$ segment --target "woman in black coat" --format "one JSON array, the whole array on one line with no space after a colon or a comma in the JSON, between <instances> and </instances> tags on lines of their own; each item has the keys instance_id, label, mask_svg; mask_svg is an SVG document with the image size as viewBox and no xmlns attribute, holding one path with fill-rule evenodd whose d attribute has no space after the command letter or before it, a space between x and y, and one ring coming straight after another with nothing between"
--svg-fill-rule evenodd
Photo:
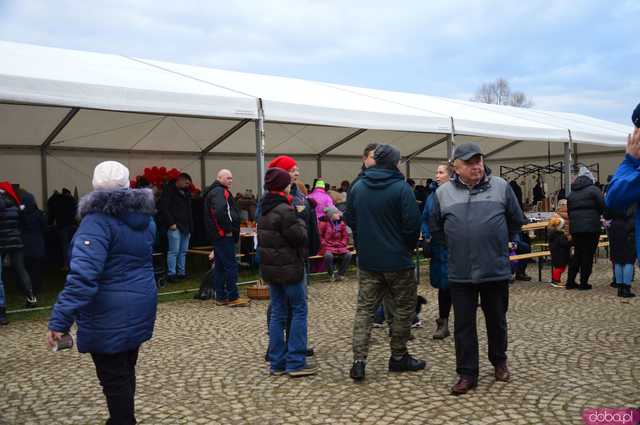
<instances>
[{"instance_id":1,"label":"woman in black coat","mask_svg":"<svg viewBox=\"0 0 640 425\"><path fill-rule=\"evenodd\" d=\"M631 282L633 278L634 266L636 258L635 233L635 208L633 208L624 213L611 211L607 213L607 218L611 218L609 230L610 258L614 265L615 280L618 285L618 296L626 298L636 296L630 291Z\"/></svg>"},{"instance_id":2,"label":"woman in black coat","mask_svg":"<svg viewBox=\"0 0 640 425\"><path fill-rule=\"evenodd\" d=\"M21 198L24 208L21 219L22 237L24 247L24 256L25 266L30 276L33 290L37 296L42 287L42 266L45 255L45 247L44 234L46 230L46 220L44 214L38 207L34 197L31 193L22 191Z\"/></svg>"},{"instance_id":3,"label":"woman in black coat","mask_svg":"<svg viewBox=\"0 0 640 425\"><path fill-rule=\"evenodd\" d=\"M600 219L604 209L604 200L601 192L594 184L595 179L589 170L585 167L581 167L576 180L571 186L571 192L567 200L571 236L574 244L574 255L570 264L566 289L573 289L588 290L593 288L588 282L592 271L594 255L596 251L601 231L601 223ZM579 270L580 274L580 286L576 285L575 280Z\"/></svg>"}]
</instances>

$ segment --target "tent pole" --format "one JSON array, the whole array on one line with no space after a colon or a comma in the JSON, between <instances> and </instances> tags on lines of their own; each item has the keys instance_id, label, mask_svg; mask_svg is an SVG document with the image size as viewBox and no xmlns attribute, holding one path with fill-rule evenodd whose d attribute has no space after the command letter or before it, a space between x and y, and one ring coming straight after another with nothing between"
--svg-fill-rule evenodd
<instances>
[{"instance_id":1,"label":"tent pole","mask_svg":"<svg viewBox=\"0 0 640 425\"><path fill-rule=\"evenodd\" d=\"M255 122L256 138L256 152L257 174L257 195L259 200L262 197L264 184L265 162L264 152L265 148L264 118L262 99L257 100L258 118Z\"/></svg>"},{"instance_id":2,"label":"tent pole","mask_svg":"<svg viewBox=\"0 0 640 425\"><path fill-rule=\"evenodd\" d=\"M411 176L411 173L410 160L407 160L405 163L405 176L408 180Z\"/></svg>"},{"instance_id":3,"label":"tent pole","mask_svg":"<svg viewBox=\"0 0 640 425\"><path fill-rule=\"evenodd\" d=\"M48 198L48 188L47 151L55 139L75 116L79 112L80 108L71 108L68 112L46 138L40 147L41 159L41 168L42 190L42 209L46 211L46 207Z\"/></svg>"},{"instance_id":4,"label":"tent pole","mask_svg":"<svg viewBox=\"0 0 640 425\"><path fill-rule=\"evenodd\" d=\"M450 117L451 125L451 131L448 139L447 140L447 146L446 144L447 152L447 160L451 160L453 156L453 152L455 145L455 127L453 117Z\"/></svg>"},{"instance_id":5,"label":"tent pole","mask_svg":"<svg viewBox=\"0 0 640 425\"><path fill-rule=\"evenodd\" d=\"M572 131L568 130L569 137L569 141L564 143L564 176L565 196L569 195L571 191L571 178L572 168L571 159L572 141L572 137L571 132Z\"/></svg>"},{"instance_id":6,"label":"tent pole","mask_svg":"<svg viewBox=\"0 0 640 425\"><path fill-rule=\"evenodd\" d=\"M316 178L320 179L322 176L322 156L320 155L318 155L316 159L317 170L316 173L317 174Z\"/></svg>"},{"instance_id":7,"label":"tent pole","mask_svg":"<svg viewBox=\"0 0 640 425\"><path fill-rule=\"evenodd\" d=\"M201 183L201 190L204 192L206 184L206 162L205 155L203 152L200 157L200 163Z\"/></svg>"}]
</instances>

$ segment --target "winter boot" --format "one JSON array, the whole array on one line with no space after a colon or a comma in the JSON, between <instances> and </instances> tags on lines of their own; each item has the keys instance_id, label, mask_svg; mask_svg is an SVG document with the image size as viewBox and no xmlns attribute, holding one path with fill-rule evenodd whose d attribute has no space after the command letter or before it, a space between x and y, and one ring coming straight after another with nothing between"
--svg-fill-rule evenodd
<instances>
[{"instance_id":1,"label":"winter boot","mask_svg":"<svg viewBox=\"0 0 640 425\"><path fill-rule=\"evenodd\" d=\"M25 308L33 308L37 307L37 299L33 292L30 292L27 296L25 303Z\"/></svg>"},{"instance_id":2,"label":"winter boot","mask_svg":"<svg viewBox=\"0 0 640 425\"><path fill-rule=\"evenodd\" d=\"M6 308L4 307L0 307L0 326L4 326L9 324L6 313Z\"/></svg>"},{"instance_id":3,"label":"winter boot","mask_svg":"<svg viewBox=\"0 0 640 425\"><path fill-rule=\"evenodd\" d=\"M437 328L432 337L435 339L440 340L450 336L450 333L448 327L448 318L447 318L442 319L440 318L436 320L437 326Z\"/></svg>"},{"instance_id":4,"label":"winter boot","mask_svg":"<svg viewBox=\"0 0 640 425\"><path fill-rule=\"evenodd\" d=\"M625 291L625 285L618 285L617 288L618 288L617 292L617 296L620 297L624 297Z\"/></svg>"},{"instance_id":5,"label":"winter boot","mask_svg":"<svg viewBox=\"0 0 640 425\"><path fill-rule=\"evenodd\" d=\"M629 285L621 285L625 287L624 288L623 298L631 298L636 296L635 294L631 292L631 286Z\"/></svg>"}]
</instances>

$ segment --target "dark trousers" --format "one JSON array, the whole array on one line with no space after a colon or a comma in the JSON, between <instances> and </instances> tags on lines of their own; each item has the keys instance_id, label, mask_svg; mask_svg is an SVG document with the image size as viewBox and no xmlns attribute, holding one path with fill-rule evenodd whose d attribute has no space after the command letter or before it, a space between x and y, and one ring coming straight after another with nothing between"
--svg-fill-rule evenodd
<instances>
[{"instance_id":1,"label":"dark trousers","mask_svg":"<svg viewBox=\"0 0 640 425\"><path fill-rule=\"evenodd\" d=\"M0 254L0 261L2 261L4 256L8 256L10 259L11 265L15 272L19 283L24 293L27 297L33 296L33 290L30 276L25 267L25 262L24 253L22 249L17 249L9 251Z\"/></svg>"},{"instance_id":2,"label":"dark trousers","mask_svg":"<svg viewBox=\"0 0 640 425\"><path fill-rule=\"evenodd\" d=\"M59 240L62 255L63 267L69 267L70 247L70 243L73 237L75 230L74 225L65 225L67 226L57 228L57 233Z\"/></svg>"},{"instance_id":3,"label":"dark trousers","mask_svg":"<svg viewBox=\"0 0 640 425\"><path fill-rule=\"evenodd\" d=\"M570 262L567 283L571 284L575 284L575 279L579 271L580 273L580 284L587 284L592 271L593 263L593 258L596 251L599 240L599 233L576 233L572 235L574 247L574 254Z\"/></svg>"},{"instance_id":4,"label":"dark trousers","mask_svg":"<svg viewBox=\"0 0 640 425\"><path fill-rule=\"evenodd\" d=\"M485 318L488 340L488 356L492 365L497 366L507 360L507 324L506 315L508 308L508 281L490 282L476 284L450 282L451 296L455 319L454 328L457 374L477 378L479 371L479 356L477 330L477 314L478 296L480 296L482 308Z\"/></svg>"},{"instance_id":5,"label":"dark trousers","mask_svg":"<svg viewBox=\"0 0 640 425\"><path fill-rule=\"evenodd\" d=\"M213 246L215 254L214 279L215 295L217 300L223 301L224 300L233 301L239 298L237 285L238 273L238 265L235 256L235 242L233 237L224 237L214 241Z\"/></svg>"},{"instance_id":6,"label":"dark trousers","mask_svg":"<svg viewBox=\"0 0 640 425\"><path fill-rule=\"evenodd\" d=\"M42 289L42 260L38 258L30 257L25 257L25 266L28 273L30 277L32 288L34 295L37 295Z\"/></svg>"},{"instance_id":7,"label":"dark trousers","mask_svg":"<svg viewBox=\"0 0 640 425\"><path fill-rule=\"evenodd\" d=\"M439 288L438 291L438 299L439 319L448 319L449 317L452 305L451 294L450 288Z\"/></svg>"},{"instance_id":8,"label":"dark trousers","mask_svg":"<svg viewBox=\"0 0 640 425\"><path fill-rule=\"evenodd\" d=\"M110 417L106 423L108 425L123 425L136 424L134 409L134 399L136 388L136 378L135 371L138 355L139 347L131 351L109 354L91 353L92 358L96 368L96 372L106 398L108 410Z\"/></svg>"}]
</instances>

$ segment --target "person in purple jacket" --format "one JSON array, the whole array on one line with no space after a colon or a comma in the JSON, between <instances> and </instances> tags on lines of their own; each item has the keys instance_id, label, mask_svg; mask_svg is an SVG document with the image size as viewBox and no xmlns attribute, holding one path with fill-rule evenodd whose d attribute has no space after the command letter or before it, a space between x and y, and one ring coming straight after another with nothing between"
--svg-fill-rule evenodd
<instances>
[{"instance_id":1,"label":"person in purple jacket","mask_svg":"<svg viewBox=\"0 0 640 425\"><path fill-rule=\"evenodd\" d=\"M610 183L606 194L605 203L608 208L620 212L625 212L631 205L640 203L640 103L635 109L632 115L632 121L635 126L633 134L629 134L627 145L625 158L619 166L613 178ZM640 253L640 214L636 214L635 228L636 246L636 251ZM621 289L622 296L631 296L630 282Z\"/></svg>"},{"instance_id":2,"label":"person in purple jacket","mask_svg":"<svg viewBox=\"0 0 640 425\"><path fill-rule=\"evenodd\" d=\"M96 166L93 178L93 191L82 198L79 205L80 226L73 239L69 271L63 291L59 294L48 325L47 343L52 348L69 331L73 323L77 323L77 344L79 353L91 353L98 378L105 394L110 417L106 424L135 424L134 399L136 388L135 369L140 345L152 337L156 316L157 296L152 258L156 227L153 218L155 206L152 190L146 189L129 189L129 170L119 162L107 161Z\"/></svg>"}]
</instances>

